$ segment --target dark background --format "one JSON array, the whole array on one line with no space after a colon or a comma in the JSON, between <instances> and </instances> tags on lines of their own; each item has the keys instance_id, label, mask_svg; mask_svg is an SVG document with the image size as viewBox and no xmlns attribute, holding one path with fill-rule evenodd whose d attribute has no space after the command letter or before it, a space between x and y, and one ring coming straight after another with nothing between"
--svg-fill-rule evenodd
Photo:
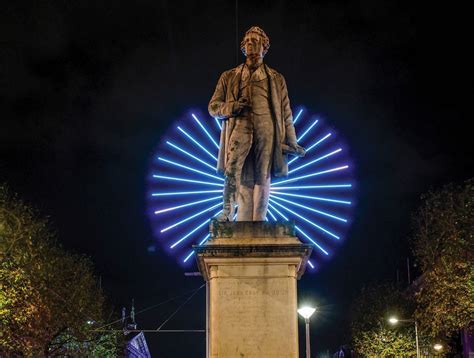
<instances>
[{"instance_id":1,"label":"dark background","mask_svg":"<svg viewBox=\"0 0 474 358\"><path fill-rule=\"evenodd\" d=\"M235 1L27 1L3 4L1 15L0 181L7 182L13 190L54 220L60 241L66 248L92 256L109 297L118 310L134 297L138 311L201 286L201 277L186 278L174 258L159 250L148 252L153 239L145 211L146 178L150 157L167 128L190 108L205 109L220 73L236 65ZM375 280L396 280L396 269L406 282L406 258L409 253L410 213L418 206L420 193L451 181L463 181L472 175L472 131L467 128L472 119L471 74L472 58L468 54L471 43L466 8L417 8L411 3L364 1L238 1L238 39L252 25L260 25L270 37L271 47L265 61L285 76L293 106L304 105L311 111L323 114L342 134L350 146L358 178L358 204L353 227L337 255L316 274L306 274L299 283L299 301L315 303L321 309L312 322L313 352L331 350L348 341L348 313L351 299L365 283ZM152 354L157 357L204 356L204 334L146 334ZM169 329L203 329L205 322L203 289L165 326ZM184 301L184 297L136 316L141 329L155 329ZM300 321L300 338L304 339L303 326Z\"/></svg>"}]
</instances>

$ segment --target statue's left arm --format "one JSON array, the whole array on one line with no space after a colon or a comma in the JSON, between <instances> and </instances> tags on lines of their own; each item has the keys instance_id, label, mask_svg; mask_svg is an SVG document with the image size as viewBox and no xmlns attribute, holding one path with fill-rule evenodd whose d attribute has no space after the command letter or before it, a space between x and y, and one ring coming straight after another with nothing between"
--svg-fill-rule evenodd
<instances>
[{"instance_id":1,"label":"statue's left arm","mask_svg":"<svg viewBox=\"0 0 474 358\"><path fill-rule=\"evenodd\" d=\"M286 83L284 77L280 75L281 84L281 88L282 114L285 127L286 137L286 142L289 146L294 147L297 145L297 140L295 130L293 123L293 119Z\"/></svg>"},{"instance_id":2,"label":"statue's left arm","mask_svg":"<svg viewBox=\"0 0 474 358\"><path fill-rule=\"evenodd\" d=\"M281 76L281 85L282 107L282 114L284 122L286 135L285 144L292 148L291 154L303 157L306 153L304 148L298 145L293 120L287 88L285 80L283 76Z\"/></svg>"}]
</instances>

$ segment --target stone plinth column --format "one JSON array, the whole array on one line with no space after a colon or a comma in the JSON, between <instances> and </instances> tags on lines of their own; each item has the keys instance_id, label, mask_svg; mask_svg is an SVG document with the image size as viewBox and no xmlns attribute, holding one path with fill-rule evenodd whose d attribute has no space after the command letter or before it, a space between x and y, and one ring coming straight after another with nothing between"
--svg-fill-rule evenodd
<instances>
[{"instance_id":1,"label":"stone plinth column","mask_svg":"<svg viewBox=\"0 0 474 358\"><path fill-rule=\"evenodd\" d=\"M199 268L209 287L208 307L209 331L209 354L211 358L250 357L298 357L297 296L297 281L302 275L312 249L310 245L302 244L295 235L292 223L244 222L222 222L212 221L210 227L211 237L203 246L195 246Z\"/></svg>"}]
</instances>

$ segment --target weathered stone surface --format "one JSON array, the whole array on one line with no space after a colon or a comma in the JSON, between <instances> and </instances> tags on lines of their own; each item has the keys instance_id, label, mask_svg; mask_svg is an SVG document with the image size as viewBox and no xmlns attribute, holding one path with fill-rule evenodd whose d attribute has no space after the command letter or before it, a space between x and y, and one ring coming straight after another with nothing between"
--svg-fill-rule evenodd
<instances>
[{"instance_id":1,"label":"weathered stone surface","mask_svg":"<svg viewBox=\"0 0 474 358\"><path fill-rule=\"evenodd\" d=\"M259 222L251 221L229 222L222 222L215 219L211 221L210 228L211 238L261 238L268 237L273 239L286 238L290 237L294 238L295 236L294 222Z\"/></svg>"},{"instance_id":2,"label":"weathered stone surface","mask_svg":"<svg viewBox=\"0 0 474 358\"><path fill-rule=\"evenodd\" d=\"M209 284L210 357L294 357L298 357L297 302L296 280L303 274L307 260L311 252L311 246L303 244L294 235L294 229L292 223L235 222L211 223L211 239L204 245L195 247L198 262L201 272Z\"/></svg>"}]
</instances>

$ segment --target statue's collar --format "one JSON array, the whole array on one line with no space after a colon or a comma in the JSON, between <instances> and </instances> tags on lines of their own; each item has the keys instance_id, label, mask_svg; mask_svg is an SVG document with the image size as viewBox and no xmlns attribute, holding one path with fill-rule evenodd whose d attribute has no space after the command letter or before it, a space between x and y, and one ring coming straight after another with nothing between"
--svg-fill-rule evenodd
<instances>
[{"instance_id":1,"label":"statue's collar","mask_svg":"<svg viewBox=\"0 0 474 358\"><path fill-rule=\"evenodd\" d=\"M245 81L249 79L250 76L253 81L259 81L265 79L267 76L267 72L265 69L264 65L266 64L262 63L252 72L251 72L249 67L246 64L242 64L243 68L241 68L242 78L240 78L244 81Z\"/></svg>"}]
</instances>

